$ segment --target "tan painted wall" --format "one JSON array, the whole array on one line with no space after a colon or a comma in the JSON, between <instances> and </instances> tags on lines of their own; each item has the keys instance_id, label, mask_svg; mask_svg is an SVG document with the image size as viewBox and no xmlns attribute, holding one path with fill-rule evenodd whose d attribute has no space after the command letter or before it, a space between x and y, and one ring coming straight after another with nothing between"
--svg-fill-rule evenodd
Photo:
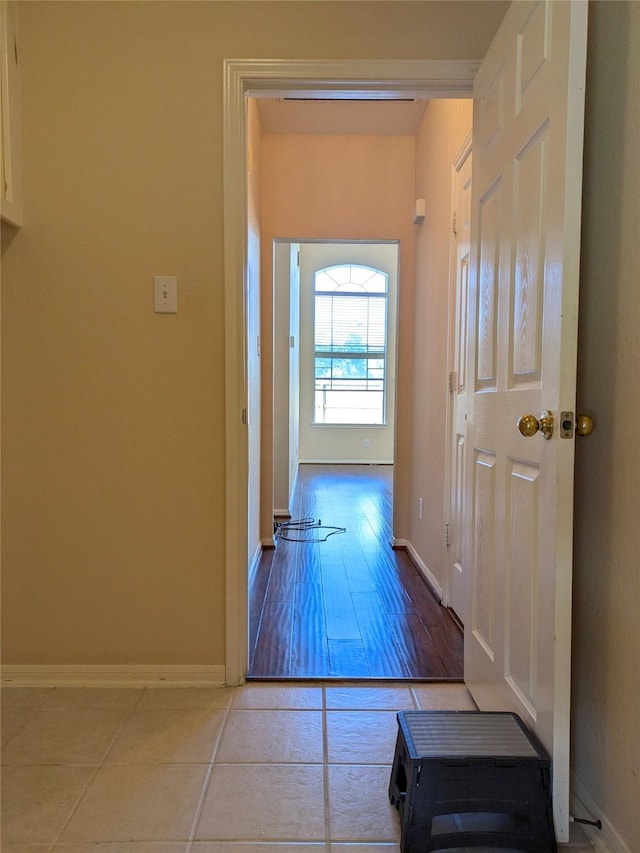
<instances>
[{"instance_id":1,"label":"tan painted wall","mask_svg":"<svg viewBox=\"0 0 640 853\"><path fill-rule=\"evenodd\" d=\"M272 475L272 413L265 402L272 398L266 355L273 348L268 336L271 329L272 286L267 279L273 266L273 242L274 238L346 240L400 240L400 271L398 309L398 325L406 333L398 335L397 404L396 440L399 457L396 473L396 490L401 508L396 513L395 524L402 525L409 466L408 448L409 374L410 369L413 290L414 137L279 135L266 134L263 138L262 224L263 316L264 353L263 366L263 415L262 469L263 493L262 519L263 531L271 529L273 508L268 483Z\"/></svg>"},{"instance_id":2,"label":"tan painted wall","mask_svg":"<svg viewBox=\"0 0 640 853\"><path fill-rule=\"evenodd\" d=\"M18 2L22 84L25 227L19 233L3 225L3 579L3 652L6 663L222 664L224 660L224 390L222 138L222 61L224 57L361 58L475 58L482 56L505 11L504 3L288 2L151 2ZM176 274L179 279L179 315L154 316L151 299L153 274Z\"/></svg>"},{"instance_id":3,"label":"tan painted wall","mask_svg":"<svg viewBox=\"0 0 640 853\"><path fill-rule=\"evenodd\" d=\"M576 453L574 608L573 740L574 772L581 789L613 825L630 852L640 850L640 550L639 501L640 453L637 431L640 415L638 380L640 368L640 258L638 232L640 209L640 107L640 3L590 3L582 251L578 408L594 415L597 430L588 438L578 439Z\"/></svg>"},{"instance_id":4,"label":"tan painted wall","mask_svg":"<svg viewBox=\"0 0 640 853\"><path fill-rule=\"evenodd\" d=\"M411 433L412 437L411 456L413 462L409 506L409 540L422 560L443 588L446 583L444 540L445 513L444 509L446 425L448 398L448 368L447 364L449 292L449 256L450 252L452 165L455 156L472 127L472 100L433 100L427 107L416 142L416 197L427 201L425 222L416 227L416 276L414 316L419 324L415 331L411 398L413 402ZM418 501L421 496L423 500L423 519L419 520Z\"/></svg>"}]
</instances>

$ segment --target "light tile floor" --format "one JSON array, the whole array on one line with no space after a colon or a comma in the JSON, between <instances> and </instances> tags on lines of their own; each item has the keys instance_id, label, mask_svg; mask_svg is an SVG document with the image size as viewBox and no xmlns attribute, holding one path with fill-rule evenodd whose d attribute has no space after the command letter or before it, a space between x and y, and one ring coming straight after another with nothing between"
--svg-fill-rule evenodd
<instances>
[{"instance_id":1,"label":"light tile floor","mask_svg":"<svg viewBox=\"0 0 640 853\"><path fill-rule=\"evenodd\" d=\"M386 797L397 732L396 711L406 709L475 709L464 684L351 686L328 684L252 684L237 688L3 688L2 693L2 853L229 853L389 853L398 849L400 834L398 815ZM572 853L591 848L574 846Z\"/></svg>"}]
</instances>

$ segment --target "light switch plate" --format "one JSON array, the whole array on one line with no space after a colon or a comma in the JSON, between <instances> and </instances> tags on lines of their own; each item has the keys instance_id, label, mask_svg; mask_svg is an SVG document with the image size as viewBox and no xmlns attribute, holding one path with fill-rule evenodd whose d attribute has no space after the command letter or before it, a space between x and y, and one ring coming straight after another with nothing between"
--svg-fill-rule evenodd
<instances>
[{"instance_id":1,"label":"light switch plate","mask_svg":"<svg viewBox=\"0 0 640 853\"><path fill-rule=\"evenodd\" d=\"M154 313L177 313L177 276L154 276Z\"/></svg>"}]
</instances>

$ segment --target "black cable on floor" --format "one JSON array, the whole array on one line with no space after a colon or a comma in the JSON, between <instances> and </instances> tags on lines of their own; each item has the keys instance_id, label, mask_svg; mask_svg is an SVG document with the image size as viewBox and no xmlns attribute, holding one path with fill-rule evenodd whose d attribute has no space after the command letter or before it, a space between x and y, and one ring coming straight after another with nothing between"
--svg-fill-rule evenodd
<instances>
[{"instance_id":1,"label":"black cable on floor","mask_svg":"<svg viewBox=\"0 0 640 853\"><path fill-rule=\"evenodd\" d=\"M329 537L338 533L342 533L346 532L346 528L342 527L322 525L320 518L317 522L311 517L306 517L301 519L293 520L276 524L276 529L275 536L286 541L310 543L319 543L327 541ZM296 537L287 535L288 531L297 532L303 532L312 530L325 530L329 531L326 535L321 538Z\"/></svg>"}]
</instances>

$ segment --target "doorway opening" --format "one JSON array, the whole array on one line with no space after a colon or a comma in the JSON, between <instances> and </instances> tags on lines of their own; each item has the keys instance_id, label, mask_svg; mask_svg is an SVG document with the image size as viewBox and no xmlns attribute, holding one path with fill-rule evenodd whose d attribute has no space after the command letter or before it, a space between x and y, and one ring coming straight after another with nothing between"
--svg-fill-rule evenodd
<instances>
[{"instance_id":1,"label":"doorway opening","mask_svg":"<svg viewBox=\"0 0 640 853\"><path fill-rule=\"evenodd\" d=\"M295 241L280 239L274 242L274 329L273 396L274 400L273 475L275 550L266 550L251 575L249 595L249 678L460 679L462 675L462 635L404 552L393 548L392 510L397 349L398 241Z\"/></svg>"},{"instance_id":2,"label":"doorway opening","mask_svg":"<svg viewBox=\"0 0 640 853\"><path fill-rule=\"evenodd\" d=\"M311 329L313 311L319 300L327 311L327 300L336 309L342 295L314 294L313 275L331 268L343 275L357 263L359 270L386 267L389 273L397 274L398 254L402 254L406 305L413 304L413 257L416 241L414 214L416 136L422 122L426 103L422 98L420 115L412 99L413 124L398 137L388 133L389 121L374 134L369 123L367 133L346 135L335 130L332 136L315 132L283 135L273 133L263 142L250 133L251 146L261 153L261 233L264 244L273 249L274 295L272 300L269 288L270 256L262 249L262 269L267 278L263 289L263 340L268 354L273 350L274 364L262 361L262 371L273 375L273 508L276 519L290 517L291 492L298 465L291 466L292 452L287 433L288 421L282 400L295 399L300 408L300 461L311 463L388 463L394 460L395 344L395 299L389 299L390 328L388 381L383 425L350 424L336 428L325 421L336 419L337 396L343 392L346 369L353 370L358 382L367 382L366 365L378 370L376 353L360 351L355 354L343 351L346 344L341 341L333 365L339 364L342 375L335 376L326 353L320 349L328 344L301 332ZM439 275L432 274L443 294L437 315L430 313L428 301L421 306L432 324L440 326L438 363L430 359L420 368L419 397L427 386L442 387L440 362L445 359L447 328L448 234L445 229ZM355 667L348 673L365 677L370 671L378 677L462 677L462 661L456 666L432 665L429 655L413 651L402 665L395 663L385 674L374 660L373 668ZM289 294L292 280L300 267L300 317L308 317L299 330L292 325L290 306L281 298L278 274L280 254L285 271L283 290ZM432 504L442 513L443 486L431 481L422 493L419 521L423 521L434 529ZM391 647L397 644L391 622L400 612L420 618L406 589L402 590L403 608L390 612L385 634L378 641ZM420 467L407 458L407 451L415 452L400 434L400 481L395 493L403 498L408 494L407 469ZM268 630L256 631L256 618L264 630L271 610L255 604L250 621L250 653L256 637L271 636ZM405 371L412 371L408 344L414 319L405 307L404 332L400 345ZM290 388L291 358L300 341L296 370L309 381L300 383L300 395ZM375 310L381 312L382 295L355 294L353 284L345 295L348 300L375 303ZM390 546L394 539L394 516L390 514L385 544L391 556L387 566L397 563ZM296 244L276 238L287 227L302 235ZM441 530L422 532L423 538L431 538L434 550L441 549ZM366 230L375 234L376 241L349 241L348 236ZM353 628L328 638L364 642L362 636L354 637ZM425 617L424 630L415 630L415 643L430 638L426 625L432 617ZM451 117L443 116L433 122L443 137ZM269 454L271 439L268 420L262 446ZM445 192L443 217L445 224L449 218L450 196ZM315 226L323 238L312 243L305 238ZM271 321L272 301L275 333L272 347L267 332ZM263 377L262 390L267 407L272 393ZM262 467L262 490L269 497L270 484ZM449 182L450 161L442 160L445 184ZM259 674L250 664L249 675L274 675L263 668ZM334 670L329 665L315 674L329 677ZM257 113L256 101L249 101L249 117ZM434 453L434 440L420 451ZM391 277L390 294L395 295L398 285ZM348 105L351 120L360 107ZM305 186L305 196L301 205L298 187ZM407 549L410 536L396 544ZM405 397L402 414L405 418L409 407ZM459 634L451 650L452 657L461 638ZM311 675L293 668L299 678ZM386 620L376 621L379 634ZM339 242L329 240L327 235L339 236ZM298 425L289 423L290 436ZM419 580L422 568L413 568ZM287 653L295 659L299 650ZM333 619L325 612L325 622ZM391 261L384 254L394 253Z\"/></svg>"},{"instance_id":3,"label":"doorway opening","mask_svg":"<svg viewBox=\"0 0 640 853\"><path fill-rule=\"evenodd\" d=\"M227 508L226 564L227 568L227 629L226 677L228 684L241 683L248 671L249 639L247 610L249 549L247 538L248 500L252 477L248 460L249 433L237 427L247 418L247 395L246 354L254 345L247 339L246 308L247 279L246 204L246 165L253 160L247 141L246 97L321 96L362 99L403 97L456 99L469 97L478 63L465 61L423 61L281 62L232 60L225 62L225 326L227 331L225 369L226 380L227 458L226 504ZM403 433L396 436L396 444L407 458L396 464L393 498L393 545L402 548L409 547L409 523L412 512L411 473L406 416L409 408L406 395L412 392L405 387L397 402L404 420L395 426ZM401 257L402 268L411 280L413 216L415 200L411 190ZM395 170L387 167L388 180L397 181ZM438 530L437 547L441 547L442 534ZM351 236L357 240L366 235L357 233ZM300 237L318 236L299 233Z\"/></svg>"},{"instance_id":4,"label":"doorway opening","mask_svg":"<svg viewBox=\"0 0 640 853\"><path fill-rule=\"evenodd\" d=\"M290 508L299 463L332 464L394 464L398 265L398 242L296 241L277 239L273 247L273 410L277 428L273 432L273 514L276 519L291 518Z\"/></svg>"}]
</instances>

